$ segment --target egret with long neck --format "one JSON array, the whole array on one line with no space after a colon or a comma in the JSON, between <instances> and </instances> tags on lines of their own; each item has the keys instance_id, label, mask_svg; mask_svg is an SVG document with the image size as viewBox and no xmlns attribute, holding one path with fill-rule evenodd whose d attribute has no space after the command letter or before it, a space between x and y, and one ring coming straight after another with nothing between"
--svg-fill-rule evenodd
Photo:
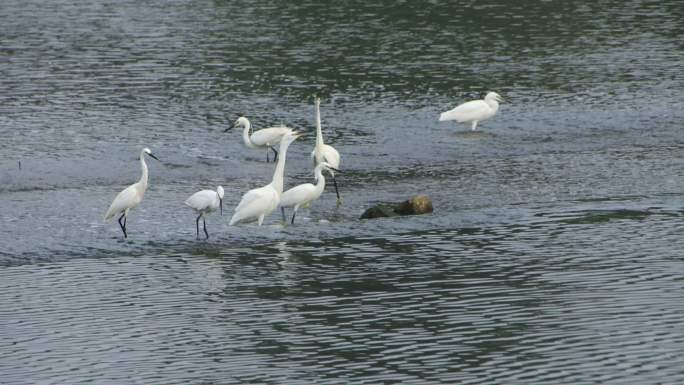
<instances>
[{"instance_id":1,"label":"egret with long neck","mask_svg":"<svg viewBox=\"0 0 684 385\"><path fill-rule=\"evenodd\" d=\"M295 132L285 133L280 143L280 156L278 159L271 183L263 187L251 190L244 194L233 215L229 224L232 225L246 222L257 221L259 226L263 224L264 217L277 208L280 202L283 193L284 177L284 173L287 150L290 144L302 135Z\"/></svg>"},{"instance_id":2,"label":"egret with long neck","mask_svg":"<svg viewBox=\"0 0 684 385\"><path fill-rule=\"evenodd\" d=\"M341 201L337 184L336 182L334 169L338 169L340 165L340 153L333 147L324 143L322 133L320 109L320 97L315 97L315 114L316 136L316 144L311 156L314 161L314 166L315 166L323 162L329 163L330 167L328 170L332 178L337 198L337 202L340 203Z\"/></svg>"},{"instance_id":3,"label":"egret with long neck","mask_svg":"<svg viewBox=\"0 0 684 385\"><path fill-rule=\"evenodd\" d=\"M155 159L159 160L151 151L149 148L144 148L140 154L141 176L139 181L129 186L118 194L114 199L104 217L105 221L109 220L118 214L121 214L118 221L125 238L127 238L126 221L129 210L138 206L141 202L148 187L148 167L145 161L146 154Z\"/></svg>"},{"instance_id":4,"label":"egret with long neck","mask_svg":"<svg viewBox=\"0 0 684 385\"><path fill-rule=\"evenodd\" d=\"M265 128L254 132L250 134L252 127L251 122L245 117L239 117L232 126L228 127L225 131L226 132L230 130L234 127L242 127L243 131L242 135L244 144L249 148L255 149L266 148L267 152L267 162L269 162L269 149L274 152L274 162L278 159L278 151L273 147L280 142L283 136L287 133L291 133L293 129L284 126Z\"/></svg>"}]
</instances>

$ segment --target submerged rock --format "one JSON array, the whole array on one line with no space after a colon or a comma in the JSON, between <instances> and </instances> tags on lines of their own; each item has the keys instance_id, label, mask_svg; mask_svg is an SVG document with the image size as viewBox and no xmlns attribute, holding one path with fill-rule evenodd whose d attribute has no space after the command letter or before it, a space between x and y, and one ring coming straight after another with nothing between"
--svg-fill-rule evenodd
<instances>
[{"instance_id":1,"label":"submerged rock","mask_svg":"<svg viewBox=\"0 0 684 385\"><path fill-rule=\"evenodd\" d=\"M368 219L409 215L419 215L433 212L432 202L428 196L424 194L420 194L410 198L406 201L396 204L390 204L384 203L373 206L364 211L360 218L363 219Z\"/></svg>"},{"instance_id":2,"label":"submerged rock","mask_svg":"<svg viewBox=\"0 0 684 385\"><path fill-rule=\"evenodd\" d=\"M389 217L398 216L399 214L395 212L395 208L394 205L388 204L378 204L371 207L364 211L365 212L361 215L361 219L369 219L385 217Z\"/></svg>"}]
</instances>

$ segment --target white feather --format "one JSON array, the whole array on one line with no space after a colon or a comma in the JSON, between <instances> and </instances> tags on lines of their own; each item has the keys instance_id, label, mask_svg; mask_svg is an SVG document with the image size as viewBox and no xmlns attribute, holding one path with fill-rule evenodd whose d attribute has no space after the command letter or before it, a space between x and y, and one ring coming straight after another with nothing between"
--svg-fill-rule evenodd
<instances>
[{"instance_id":1,"label":"white feather","mask_svg":"<svg viewBox=\"0 0 684 385\"><path fill-rule=\"evenodd\" d=\"M490 92L485 96L484 100L475 100L464 103L450 110L440 114L439 121L448 121L452 120L463 123L464 122L468 122L472 123L472 130L475 130L478 122L491 118L497 113L499 106L498 101L502 99L496 92Z\"/></svg>"}]
</instances>

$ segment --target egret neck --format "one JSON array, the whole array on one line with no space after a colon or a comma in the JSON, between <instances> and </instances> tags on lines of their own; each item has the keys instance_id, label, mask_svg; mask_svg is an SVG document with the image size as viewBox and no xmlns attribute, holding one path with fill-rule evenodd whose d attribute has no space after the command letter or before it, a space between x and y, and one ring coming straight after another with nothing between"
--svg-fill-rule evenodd
<instances>
[{"instance_id":1,"label":"egret neck","mask_svg":"<svg viewBox=\"0 0 684 385\"><path fill-rule=\"evenodd\" d=\"M489 106L492 110L492 115L496 114L496 113L498 110L499 106L499 102L493 97L489 98L486 98L485 101Z\"/></svg>"},{"instance_id":2,"label":"egret neck","mask_svg":"<svg viewBox=\"0 0 684 385\"><path fill-rule=\"evenodd\" d=\"M250 138L251 122L245 118L246 122L244 123L243 134L243 140L245 144L248 148L253 148L251 149L257 148L252 142Z\"/></svg>"},{"instance_id":3,"label":"egret neck","mask_svg":"<svg viewBox=\"0 0 684 385\"><path fill-rule=\"evenodd\" d=\"M145 161L145 151L143 150L140 154L140 161L141 165L142 173L141 177L138 183L139 183L140 189L139 189L142 199L142 196L147 188L148 182L148 168Z\"/></svg>"},{"instance_id":4,"label":"egret neck","mask_svg":"<svg viewBox=\"0 0 684 385\"><path fill-rule=\"evenodd\" d=\"M280 156L278 158L275 171L273 177L271 184L275 189L277 193L279 198L282 196L284 184L284 171L287 149L291 142L284 140L280 142L279 151Z\"/></svg>"},{"instance_id":5,"label":"egret neck","mask_svg":"<svg viewBox=\"0 0 684 385\"><path fill-rule=\"evenodd\" d=\"M320 196L322 193L324 189L325 185L325 179L322 173L322 170L325 164L321 163L317 165L314 171L315 175L316 182L315 187L315 192L316 196Z\"/></svg>"},{"instance_id":6,"label":"egret neck","mask_svg":"<svg viewBox=\"0 0 684 385\"><path fill-rule=\"evenodd\" d=\"M324 143L323 141L321 125L320 108L320 98L317 97L315 100L315 114L316 134L316 138L315 149L318 153L321 150ZM318 162L318 159L315 160ZM315 155L318 156L318 154Z\"/></svg>"}]
</instances>

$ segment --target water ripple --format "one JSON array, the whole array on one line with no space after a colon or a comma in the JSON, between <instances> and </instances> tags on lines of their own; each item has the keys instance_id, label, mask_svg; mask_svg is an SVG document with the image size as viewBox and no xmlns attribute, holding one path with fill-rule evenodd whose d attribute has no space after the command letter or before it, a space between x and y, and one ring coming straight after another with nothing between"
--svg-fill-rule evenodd
<instances>
[{"instance_id":1,"label":"water ripple","mask_svg":"<svg viewBox=\"0 0 684 385\"><path fill-rule=\"evenodd\" d=\"M97 379L107 382L187 381L191 383L226 382L338 383L342 381L368 383L388 381L405 383L474 382L594 383L658 382L666 372L668 381L677 382L684 378L680 370L684 337L677 327L682 310L676 295L683 287L677 273L681 261L671 261L654 252L635 259L639 253L604 253L615 235L611 221L573 222L554 220L531 224L415 233L378 238L307 243L283 242L245 250L237 247L172 255L75 260L35 269L28 265L2 269L2 314L6 360L14 369L5 371L5 378L35 382ZM666 218L629 219L616 212L613 218L621 224L621 234L628 235L648 221L657 232L639 235L640 250L647 252L667 234Z\"/></svg>"},{"instance_id":2,"label":"water ripple","mask_svg":"<svg viewBox=\"0 0 684 385\"><path fill-rule=\"evenodd\" d=\"M0 155L0 383L286 383L290 384L389 383L647 384L683 382L681 246L683 173L681 7L680 1L541 2L533 6L500 1L459 5L400 1L275 4L259 1L44 2L5 0L0 7L0 135L4 138ZM313 125L312 94L322 95L325 138L344 155L339 181L345 204L338 207L330 190L308 210L301 210L297 226L283 226L270 216L265 227L227 227L226 218L209 217L210 242L194 242L194 216L181 202L195 190L224 185L228 212L245 191L271 180L272 167L263 164L263 153L244 148L239 133L222 131L242 112L258 127L286 123L311 134ZM130 240L122 241L116 225L102 225L102 214L117 191L138 178L137 153L142 145L151 147L166 163L151 163L151 184L144 203L130 215ZM477 132L435 121L439 112L493 89L506 97L500 113ZM377 202L400 201L417 192L429 193L436 209L432 215L369 221L357 219L365 208ZM287 185L311 180L311 135L296 142L288 156Z\"/></svg>"}]
</instances>

